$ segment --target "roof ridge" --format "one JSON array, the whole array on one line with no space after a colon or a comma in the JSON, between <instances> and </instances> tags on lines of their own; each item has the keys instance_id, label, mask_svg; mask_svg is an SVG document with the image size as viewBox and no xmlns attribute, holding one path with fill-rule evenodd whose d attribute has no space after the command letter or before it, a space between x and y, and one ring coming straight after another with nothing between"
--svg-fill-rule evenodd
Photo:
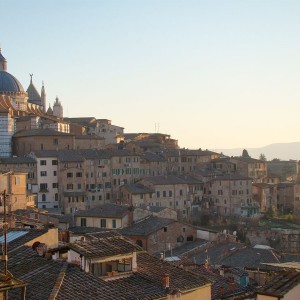
<instances>
[{"instance_id":1,"label":"roof ridge","mask_svg":"<svg viewBox=\"0 0 300 300\"><path fill-rule=\"evenodd\" d=\"M68 267L68 263L66 262L65 261L58 276L53 288L49 297L48 300L55 300L59 292L60 288L62 284Z\"/></svg>"}]
</instances>

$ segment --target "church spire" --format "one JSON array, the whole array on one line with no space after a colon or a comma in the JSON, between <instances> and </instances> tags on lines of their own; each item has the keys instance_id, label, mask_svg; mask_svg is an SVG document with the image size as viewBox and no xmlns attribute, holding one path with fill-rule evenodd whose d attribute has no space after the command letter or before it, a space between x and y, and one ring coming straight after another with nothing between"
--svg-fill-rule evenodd
<instances>
[{"instance_id":1,"label":"church spire","mask_svg":"<svg viewBox=\"0 0 300 300\"><path fill-rule=\"evenodd\" d=\"M46 111L46 94L44 85L44 81L42 81L41 96L41 105L42 103L44 114Z\"/></svg>"},{"instance_id":2,"label":"church spire","mask_svg":"<svg viewBox=\"0 0 300 300\"><path fill-rule=\"evenodd\" d=\"M0 47L0 71L7 71L7 60L3 57L2 53L2 49Z\"/></svg>"}]
</instances>

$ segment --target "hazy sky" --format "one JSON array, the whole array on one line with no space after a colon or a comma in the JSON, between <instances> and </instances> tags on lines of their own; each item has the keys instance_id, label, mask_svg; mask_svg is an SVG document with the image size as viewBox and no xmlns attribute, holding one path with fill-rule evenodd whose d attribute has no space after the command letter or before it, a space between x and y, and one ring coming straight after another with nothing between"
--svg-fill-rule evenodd
<instances>
[{"instance_id":1,"label":"hazy sky","mask_svg":"<svg viewBox=\"0 0 300 300\"><path fill-rule=\"evenodd\" d=\"M124 127L126 132L153 132L159 122L159 132L167 133L179 140L180 147L215 149L237 147L257 147L276 142L299 142L300 109L300 1L280 0L245 0L229 1L223 0L171 1L139 0L133 1L69 0L33 1L0 0L0 43L3 55L8 61L8 71L16 77L26 90L30 80L29 73L33 73L34 84L39 91L44 80L48 102L52 105L57 95L63 104L65 117L93 117L111 119L114 124Z\"/></svg>"}]
</instances>

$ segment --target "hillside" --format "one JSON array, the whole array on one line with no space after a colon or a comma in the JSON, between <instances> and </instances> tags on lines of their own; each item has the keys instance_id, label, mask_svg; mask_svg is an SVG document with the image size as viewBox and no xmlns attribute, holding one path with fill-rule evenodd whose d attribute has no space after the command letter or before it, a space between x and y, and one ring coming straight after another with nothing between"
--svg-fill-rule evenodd
<instances>
[{"instance_id":1,"label":"hillside","mask_svg":"<svg viewBox=\"0 0 300 300\"><path fill-rule=\"evenodd\" d=\"M292 143L276 143L268 145L263 147L257 148L245 148L248 152L251 157L255 158L259 158L260 154L262 153L266 156L267 160L271 160L274 158L278 158L282 160L289 160L291 159L296 160L300 160L300 142L294 142ZM215 149L214 151L218 152L222 152L224 154L230 156L239 156L241 155L244 148L236 148L232 149Z\"/></svg>"}]
</instances>

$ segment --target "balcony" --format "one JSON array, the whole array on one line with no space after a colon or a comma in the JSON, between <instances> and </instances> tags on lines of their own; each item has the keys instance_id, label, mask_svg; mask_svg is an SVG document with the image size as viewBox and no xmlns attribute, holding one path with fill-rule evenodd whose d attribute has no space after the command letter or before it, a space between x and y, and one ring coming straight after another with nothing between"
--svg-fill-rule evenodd
<instances>
[{"instance_id":1,"label":"balcony","mask_svg":"<svg viewBox=\"0 0 300 300\"><path fill-rule=\"evenodd\" d=\"M48 193L49 192L49 188L40 188L39 191L41 193Z\"/></svg>"}]
</instances>

